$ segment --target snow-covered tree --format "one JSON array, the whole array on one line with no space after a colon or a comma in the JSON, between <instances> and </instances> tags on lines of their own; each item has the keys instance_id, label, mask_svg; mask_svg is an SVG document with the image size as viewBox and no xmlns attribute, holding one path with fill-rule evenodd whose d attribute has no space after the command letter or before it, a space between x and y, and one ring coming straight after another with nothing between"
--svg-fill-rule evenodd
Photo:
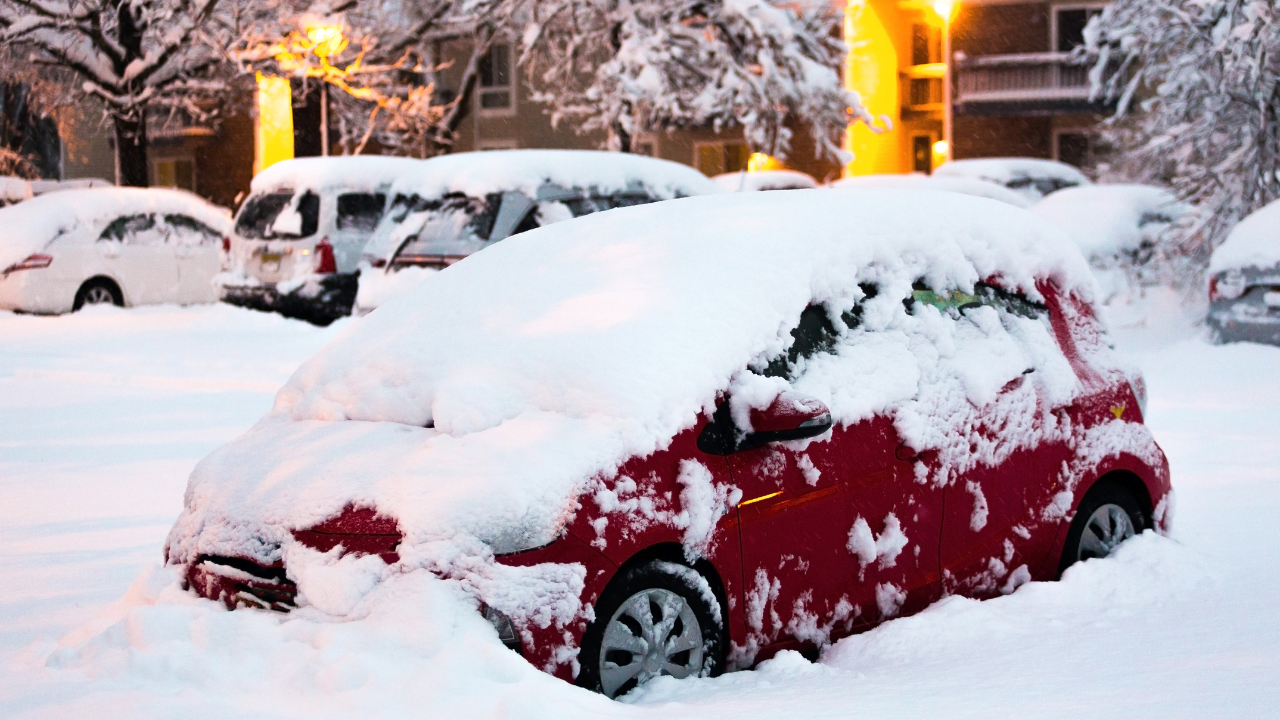
<instances>
[{"instance_id":1,"label":"snow-covered tree","mask_svg":"<svg viewBox=\"0 0 1280 720\"><path fill-rule=\"evenodd\" d=\"M223 60L219 0L0 0L0 43L26 50L31 62L58 67L75 76L79 93L99 100L114 127L117 182L126 185L147 185L146 124L149 110L157 108L184 112L196 118L206 118L212 106L205 101L226 90L226 83L215 75Z\"/></svg>"},{"instance_id":2,"label":"snow-covered tree","mask_svg":"<svg viewBox=\"0 0 1280 720\"><path fill-rule=\"evenodd\" d=\"M1156 250L1183 283L1198 281L1211 251L1237 221L1280 195L1280 25L1277 0L1116 0L1086 30L1086 49L1094 61L1092 77L1095 95L1117 102L1117 111L1105 130L1116 151L1115 171L1131 179L1170 185L1181 198L1196 205L1201 211L1172 227Z\"/></svg>"},{"instance_id":3,"label":"snow-covered tree","mask_svg":"<svg viewBox=\"0 0 1280 720\"><path fill-rule=\"evenodd\" d=\"M570 121L581 131L607 131L611 147L627 151L636 133L690 127L741 127L751 149L786 158L791 140L790 122L808 124L819 154L847 159L840 146L848 121L854 118L869 119L856 94L843 88L839 72L845 49L838 36L841 17L829 0L522 0L519 11L511 13L522 47L521 62L531 70L536 97L548 105L553 122Z\"/></svg>"}]
</instances>

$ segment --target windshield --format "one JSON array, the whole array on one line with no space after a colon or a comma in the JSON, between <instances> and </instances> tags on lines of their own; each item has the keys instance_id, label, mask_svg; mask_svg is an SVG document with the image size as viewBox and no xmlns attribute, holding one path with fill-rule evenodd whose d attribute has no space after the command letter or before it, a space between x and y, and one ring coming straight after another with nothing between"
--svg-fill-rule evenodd
<instances>
[{"instance_id":1,"label":"windshield","mask_svg":"<svg viewBox=\"0 0 1280 720\"><path fill-rule=\"evenodd\" d=\"M399 235L406 238L396 255L396 261L411 262L414 257L429 255L468 255L482 248L490 237L501 199L501 194L492 194L480 199L460 194L450 194L438 199L425 199L418 197L398 198L390 214L391 220L401 225Z\"/></svg>"}]
</instances>

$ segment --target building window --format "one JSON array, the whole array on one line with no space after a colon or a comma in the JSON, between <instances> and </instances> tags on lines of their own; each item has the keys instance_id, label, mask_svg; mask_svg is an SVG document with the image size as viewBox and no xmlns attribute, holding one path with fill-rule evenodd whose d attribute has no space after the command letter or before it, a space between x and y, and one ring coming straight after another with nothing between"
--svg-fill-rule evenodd
<instances>
[{"instance_id":1,"label":"building window","mask_svg":"<svg viewBox=\"0 0 1280 720\"><path fill-rule=\"evenodd\" d=\"M705 143L696 143L694 149L694 167L707 176L712 176L729 172L738 172L746 169L750 155L747 145L743 142L709 142Z\"/></svg>"},{"instance_id":2,"label":"building window","mask_svg":"<svg viewBox=\"0 0 1280 720\"><path fill-rule=\"evenodd\" d=\"M917 135L912 138L912 170L919 173L930 174L933 168L932 163L933 153L932 148L933 144L933 140L932 136L926 135Z\"/></svg>"},{"instance_id":3,"label":"building window","mask_svg":"<svg viewBox=\"0 0 1280 720\"><path fill-rule=\"evenodd\" d=\"M1084 30L1090 19L1102 13L1103 6L1075 6L1073 7L1059 7L1054 10L1054 32L1055 50L1059 52L1069 52L1084 44Z\"/></svg>"},{"instance_id":4,"label":"building window","mask_svg":"<svg viewBox=\"0 0 1280 720\"><path fill-rule=\"evenodd\" d=\"M1080 168L1087 168L1091 163L1091 139L1089 135L1083 132L1075 131L1068 131L1055 134L1055 157L1061 162Z\"/></svg>"},{"instance_id":5,"label":"building window","mask_svg":"<svg viewBox=\"0 0 1280 720\"><path fill-rule=\"evenodd\" d=\"M478 71L480 91L479 96L479 104L481 111L505 111L514 108L514 88L510 46L505 44L495 44L479 61Z\"/></svg>"},{"instance_id":6,"label":"building window","mask_svg":"<svg viewBox=\"0 0 1280 720\"><path fill-rule=\"evenodd\" d=\"M909 107L943 104L943 80L939 78L911 78L909 82Z\"/></svg>"},{"instance_id":7,"label":"building window","mask_svg":"<svg viewBox=\"0 0 1280 720\"><path fill-rule=\"evenodd\" d=\"M925 23L915 23L912 27L912 65L930 64L942 62L942 45L941 28Z\"/></svg>"},{"instance_id":8,"label":"building window","mask_svg":"<svg viewBox=\"0 0 1280 720\"><path fill-rule=\"evenodd\" d=\"M154 186L159 187L176 188L195 192L195 165L192 159L169 159L155 161L153 165L154 171Z\"/></svg>"}]
</instances>

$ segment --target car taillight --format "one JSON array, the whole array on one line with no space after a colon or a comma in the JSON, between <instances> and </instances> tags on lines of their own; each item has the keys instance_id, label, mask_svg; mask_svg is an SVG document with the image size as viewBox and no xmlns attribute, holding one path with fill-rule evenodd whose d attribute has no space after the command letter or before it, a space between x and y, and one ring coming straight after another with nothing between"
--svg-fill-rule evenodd
<instances>
[{"instance_id":1,"label":"car taillight","mask_svg":"<svg viewBox=\"0 0 1280 720\"><path fill-rule=\"evenodd\" d=\"M315 272L321 274L336 273L336 261L334 256L333 249L327 238L324 238L315 245L316 261Z\"/></svg>"},{"instance_id":2,"label":"car taillight","mask_svg":"<svg viewBox=\"0 0 1280 720\"><path fill-rule=\"evenodd\" d=\"M386 265L386 260L383 258L376 258L370 263L373 268L384 268Z\"/></svg>"},{"instance_id":3,"label":"car taillight","mask_svg":"<svg viewBox=\"0 0 1280 720\"><path fill-rule=\"evenodd\" d=\"M1220 295L1218 290L1219 278L1215 276L1210 278L1208 294L1210 300L1213 301L1218 299Z\"/></svg>"},{"instance_id":4,"label":"car taillight","mask_svg":"<svg viewBox=\"0 0 1280 720\"><path fill-rule=\"evenodd\" d=\"M228 237L224 237L222 241L222 249L223 253L229 254L231 250L231 239Z\"/></svg>"},{"instance_id":5,"label":"car taillight","mask_svg":"<svg viewBox=\"0 0 1280 720\"><path fill-rule=\"evenodd\" d=\"M53 259L51 256L43 254L33 254L20 261L11 265L4 270L5 275L16 271L34 269L40 269L49 267Z\"/></svg>"}]
</instances>

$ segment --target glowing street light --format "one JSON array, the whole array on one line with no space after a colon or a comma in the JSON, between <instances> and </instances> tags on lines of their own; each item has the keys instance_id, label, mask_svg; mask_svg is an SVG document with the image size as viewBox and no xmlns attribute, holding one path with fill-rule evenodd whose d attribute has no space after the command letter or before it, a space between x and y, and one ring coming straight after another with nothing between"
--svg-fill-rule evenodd
<instances>
[{"instance_id":1,"label":"glowing street light","mask_svg":"<svg viewBox=\"0 0 1280 720\"><path fill-rule=\"evenodd\" d=\"M321 156L329 156L329 140L327 90L328 81L325 77L329 68L329 58L339 54L348 46L348 41L344 38L341 26L334 24L308 27L305 32L310 44L309 50L320 58L322 69L320 77L320 116Z\"/></svg>"}]
</instances>

